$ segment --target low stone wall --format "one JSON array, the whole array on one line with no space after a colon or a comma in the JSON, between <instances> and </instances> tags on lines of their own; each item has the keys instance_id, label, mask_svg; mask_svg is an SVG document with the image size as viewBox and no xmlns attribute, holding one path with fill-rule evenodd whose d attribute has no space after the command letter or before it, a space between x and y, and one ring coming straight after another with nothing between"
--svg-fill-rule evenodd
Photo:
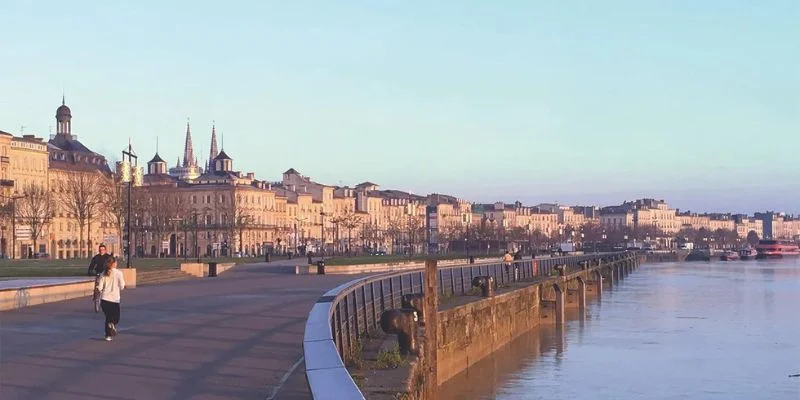
<instances>
[{"instance_id":1,"label":"low stone wall","mask_svg":"<svg viewBox=\"0 0 800 400\"><path fill-rule=\"evenodd\" d=\"M45 283L26 285L23 284L19 286L0 289L0 311L9 310L42 304L67 300L80 297L87 297L92 295L94 290L94 279L90 278L78 278L66 283L62 278L62 282L49 284ZM87 303L87 311L91 305Z\"/></svg>"},{"instance_id":2,"label":"low stone wall","mask_svg":"<svg viewBox=\"0 0 800 400\"><path fill-rule=\"evenodd\" d=\"M477 362L524 333L539 325L540 317L540 309L539 305L540 291L539 285L523 287L510 292L499 294L492 298L485 298L460 306L438 312L438 333L437 366L438 370L437 379L439 385L461 372L468 369Z\"/></svg>"},{"instance_id":3,"label":"low stone wall","mask_svg":"<svg viewBox=\"0 0 800 400\"><path fill-rule=\"evenodd\" d=\"M209 276L209 265L206 263L181 263L181 271L190 275L201 278ZM217 263L217 276L228 270L235 267L236 263Z\"/></svg>"},{"instance_id":4,"label":"low stone wall","mask_svg":"<svg viewBox=\"0 0 800 400\"><path fill-rule=\"evenodd\" d=\"M9 281L6 288L0 287L0 311L8 310L49 303L63 301L75 298L92 296L95 286L93 277L77 277L73 278L44 278L16 279ZM137 272L135 268L120 268L126 284L126 289L136 288Z\"/></svg>"},{"instance_id":5,"label":"low stone wall","mask_svg":"<svg viewBox=\"0 0 800 400\"><path fill-rule=\"evenodd\" d=\"M137 270L134 268L118 268L123 273L123 277L125 281L126 288L136 288L137 284Z\"/></svg>"}]
</instances>

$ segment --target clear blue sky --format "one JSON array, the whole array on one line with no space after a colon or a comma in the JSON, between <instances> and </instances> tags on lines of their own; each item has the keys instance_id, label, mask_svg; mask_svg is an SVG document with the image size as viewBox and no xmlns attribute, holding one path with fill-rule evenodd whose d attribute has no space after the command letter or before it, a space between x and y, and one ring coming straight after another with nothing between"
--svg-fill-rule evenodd
<instances>
[{"instance_id":1,"label":"clear blue sky","mask_svg":"<svg viewBox=\"0 0 800 400\"><path fill-rule=\"evenodd\" d=\"M440 191L471 199L606 205L641 196L661 198L682 209L750 212L769 208L800 213L800 1L595 1L549 2L527 1L240 1L226 2L168 1L88 1L48 2L5 0L0 15L0 129L18 133L20 128L46 137L63 89L73 113L73 129L88 146L114 159L131 136L136 151L146 160L153 155L158 136L161 155L172 164L182 150L186 117L191 117L196 151L207 158L211 121L215 119L236 168L255 172L262 179L276 180L291 166L321 182L350 185L367 179L386 187L422 193Z\"/></svg>"}]
</instances>

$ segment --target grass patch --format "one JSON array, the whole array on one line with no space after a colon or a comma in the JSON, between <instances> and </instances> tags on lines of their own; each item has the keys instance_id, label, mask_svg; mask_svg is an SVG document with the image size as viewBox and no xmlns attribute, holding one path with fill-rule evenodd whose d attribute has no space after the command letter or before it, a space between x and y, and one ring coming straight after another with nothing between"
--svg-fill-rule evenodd
<instances>
[{"instance_id":1,"label":"grass patch","mask_svg":"<svg viewBox=\"0 0 800 400\"><path fill-rule=\"evenodd\" d=\"M377 369L395 369L405 364L405 361L399 351L399 345L395 344L390 350L381 350L378 354L376 365Z\"/></svg>"},{"instance_id":2,"label":"grass patch","mask_svg":"<svg viewBox=\"0 0 800 400\"><path fill-rule=\"evenodd\" d=\"M90 259L31 259L13 260L5 259L0 261L0 278L27 277L57 277L86 276ZM149 271L178 268L182 262L195 262L191 258L185 261L181 258L177 260L173 258L141 258L132 260L132 267L140 271ZM265 259L260 258L218 258L214 260L219 263L227 263L231 262L239 264L261 262ZM126 265L125 260L120 260L119 267L124 269ZM201 262L207 262L215 259L201 259Z\"/></svg>"},{"instance_id":3,"label":"grass patch","mask_svg":"<svg viewBox=\"0 0 800 400\"><path fill-rule=\"evenodd\" d=\"M350 352L346 365L349 368L362 369L364 363L363 356L363 347L362 343L360 339L356 339L353 343Z\"/></svg>"}]
</instances>

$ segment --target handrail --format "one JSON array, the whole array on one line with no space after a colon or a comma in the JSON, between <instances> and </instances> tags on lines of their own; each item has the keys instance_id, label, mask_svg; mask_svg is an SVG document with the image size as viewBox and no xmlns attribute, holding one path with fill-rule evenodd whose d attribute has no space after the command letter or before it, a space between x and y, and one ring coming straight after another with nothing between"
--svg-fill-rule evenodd
<instances>
[{"instance_id":1,"label":"handrail","mask_svg":"<svg viewBox=\"0 0 800 400\"><path fill-rule=\"evenodd\" d=\"M311 309L306 323L303 344L304 349L306 376L314 400L364 399L363 395L347 370L346 363L352 360L354 344L361 336L379 329L380 315L386 310L399 307L404 294L423 292L424 272L420 269L390 272L355 279L340 285L326 292ZM502 261L450 266L444 266L438 269L439 294L456 293L466 294L472 290L471 281L474 276L485 275L493 276L498 284L505 284L517 280L514 270L518 271L518 281L530 281L536 278L551 276L556 265L565 265L567 274L579 269L584 261L632 256L633 252L615 252L512 261L513 268L506 268Z\"/></svg>"}]
</instances>

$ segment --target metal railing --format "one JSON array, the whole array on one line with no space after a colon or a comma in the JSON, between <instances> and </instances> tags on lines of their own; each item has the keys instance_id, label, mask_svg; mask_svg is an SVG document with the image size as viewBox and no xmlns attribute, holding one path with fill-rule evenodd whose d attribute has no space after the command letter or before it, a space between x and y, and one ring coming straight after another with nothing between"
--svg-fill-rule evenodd
<instances>
[{"instance_id":1,"label":"metal railing","mask_svg":"<svg viewBox=\"0 0 800 400\"><path fill-rule=\"evenodd\" d=\"M359 339L379 330L380 315L387 310L401 307L402 295L423 292L425 271L419 270L385 273L355 280L344 284L327 292L312 309L307 320L304 345L307 378L314 399L363 399L362 395L347 371L345 366L354 358L353 348ZM566 274L581 270L583 262L619 256L626 252L620 252L521 260L514 261L507 269L503 261L441 267L438 271L438 288L440 295L464 295L472 292L472 279L476 276L493 276L497 285L505 285L515 281L519 282L530 281L551 276L556 266L564 265Z\"/></svg>"}]
</instances>

